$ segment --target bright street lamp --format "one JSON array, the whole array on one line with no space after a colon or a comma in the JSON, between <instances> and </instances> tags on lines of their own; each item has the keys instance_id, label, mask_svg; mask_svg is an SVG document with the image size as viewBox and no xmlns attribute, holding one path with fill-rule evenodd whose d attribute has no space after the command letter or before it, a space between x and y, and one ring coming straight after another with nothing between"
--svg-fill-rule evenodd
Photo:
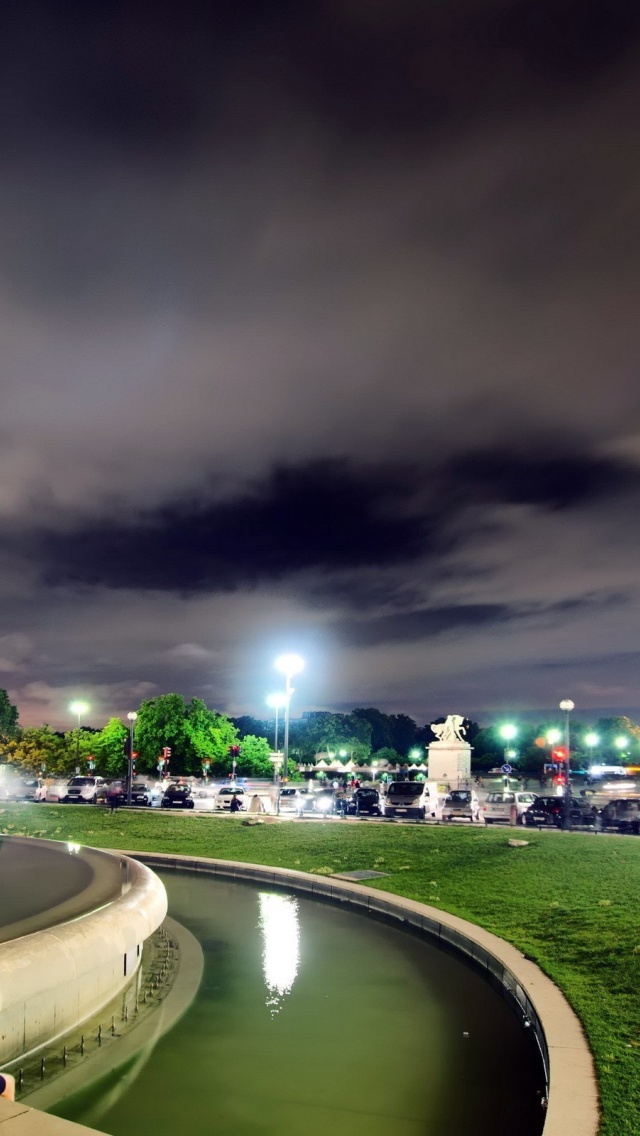
<instances>
[{"instance_id":1,"label":"bright street lamp","mask_svg":"<svg viewBox=\"0 0 640 1136\"><path fill-rule=\"evenodd\" d=\"M589 766L591 766L593 759L593 749L599 744L600 740L599 736L593 731L586 734L584 738L584 742L587 746L589 750Z\"/></svg>"},{"instance_id":2,"label":"bright street lamp","mask_svg":"<svg viewBox=\"0 0 640 1136\"><path fill-rule=\"evenodd\" d=\"M502 739L507 743L514 740L518 732L518 728L514 724L507 723L500 727L499 732ZM511 748L506 744L504 751L504 760L506 765L509 758L516 756L516 751ZM505 791L508 791L509 785L509 775L506 771L503 778Z\"/></svg>"},{"instance_id":3,"label":"bright street lamp","mask_svg":"<svg viewBox=\"0 0 640 1136\"><path fill-rule=\"evenodd\" d=\"M571 699L564 699L559 703L559 707L565 714L565 758L566 762L565 791L564 824L565 829L571 829L570 779L570 735L569 716L576 706Z\"/></svg>"},{"instance_id":4,"label":"bright street lamp","mask_svg":"<svg viewBox=\"0 0 640 1136\"><path fill-rule=\"evenodd\" d=\"M282 773L283 780L286 781L288 776L289 726L291 697L294 692L291 682L292 678L304 669L304 660L297 654L287 654L278 657L275 661L275 668L285 675L286 682L285 689L285 713L284 746Z\"/></svg>"},{"instance_id":5,"label":"bright street lamp","mask_svg":"<svg viewBox=\"0 0 640 1136\"><path fill-rule=\"evenodd\" d=\"M132 711L127 713L127 718L129 722L129 745L127 771L127 788L126 793L127 801L127 805L130 806L132 802L133 761L134 743L134 727L138 716L137 712Z\"/></svg>"},{"instance_id":6,"label":"bright street lamp","mask_svg":"<svg viewBox=\"0 0 640 1136\"><path fill-rule=\"evenodd\" d=\"M268 706L275 710L275 723L274 752L278 755L278 724L279 710L286 706L287 696L281 692L277 692L267 696L266 701Z\"/></svg>"},{"instance_id":7,"label":"bright street lamp","mask_svg":"<svg viewBox=\"0 0 640 1136\"><path fill-rule=\"evenodd\" d=\"M614 743L617 749L621 751L625 750L628 746L628 740L625 736L620 736L615 738Z\"/></svg>"},{"instance_id":8,"label":"bright street lamp","mask_svg":"<svg viewBox=\"0 0 640 1136\"><path fill-rule=\"evenodd\" d=\"M78 699L70 704L69 709L73 714L77 716L76 758L76 775L80 772L79 760L80 746L80 737L81 719L88 711L90 707L88 703Z\"/></svg>"},{"instance_id":9,"label":"bright street lamp","mask_svg":"<svg viewBox=\"0 0 640 1136\"><path fill-rule=\"evenodd\" d=\"M547 730L546 739L549 745L552 747L560 742L562 735L561 731L555 728Z\"/></svg>"}]
</instances>

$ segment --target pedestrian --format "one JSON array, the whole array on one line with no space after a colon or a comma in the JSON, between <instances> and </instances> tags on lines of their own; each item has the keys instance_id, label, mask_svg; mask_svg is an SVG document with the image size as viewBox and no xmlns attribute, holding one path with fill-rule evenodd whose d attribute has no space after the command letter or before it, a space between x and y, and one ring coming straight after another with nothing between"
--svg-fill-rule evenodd
<instances>
[{"instance_id":1,"label":"pedestrian","mask_svg":"<svg viewBox=\"0 0 640 1136\"><path fill-rule=\"evenodd\" d=\"M248 811L253 814L260 813L264 812L263 802L257 793L253 795L250 803Z\"/></svg>"},{"instance_id":2,"label":"pedestrian","mask_svg":"<svg viewBox=\"0 0 640 1136\"><path fill-rule=\"evenodd\" d=\"M242 807L242 803L234 792L230 804L230 812L236 812L241 811Z\"/></svg>"}]
</instances>

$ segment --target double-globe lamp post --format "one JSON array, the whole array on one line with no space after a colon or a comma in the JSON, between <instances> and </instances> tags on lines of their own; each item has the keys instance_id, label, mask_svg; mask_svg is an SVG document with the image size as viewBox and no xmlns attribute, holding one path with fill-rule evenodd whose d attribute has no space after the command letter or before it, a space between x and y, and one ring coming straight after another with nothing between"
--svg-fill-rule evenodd
<instances>
[{"instance_id":1,"label":"double-globe lamp post","mask_svg":"<svg viewBox=\"0 0 640 1136\"><path fill-rule=\"evenodd\" d=\"M559 707L565 714L564 732L565 740L565 760L566 764L565 771L564 821L564 825L565 829L571 829L571 800L570 777L570 728L569 717L575 706L574 702L569 699L564 699L559 703Z\"/></svg>"},{"instance_id":2,"label":"double-globe lamp post","mask_svg":"<svg viewBox=\"0 0 640 1136\"><path fill-rule=\"evenodd\" d=\"M304 661L300 656L293 654L286 654L278 657L275 661L275 668L285 675L284 707L285 715L283 757L282 774L283 781L287 780L288 772L289 736L290 704L294 689L291 681L293 677L304 669Z\"/></svg>"},{"instance_id":3,"label":"double-globe lamp post","mask_svg":"<svg viewBox=\"0 0 640 1136\"><path fill-rule=\"evenodd\" d=\"M80 739L81 719L89 711L89 704L84 701L78 700L71 703L69 709L77 718L76 753L76 774L80 774Z\"/></svg>"},{"instance_id":4,"label":"double-globe lamp post","mask_svg":"<svg viewBox=\"0 0 640 1136\"><path fill-rule=\"evenodd\" d=\"M513 741L518 733L518 729L515 725L507 723L502 726L499 731L501 738L505 741L504 758L505 765L508 764L508 759L515 757L515 751L510 747L509 743ZM509 790L509 773L505 771L503 783L505 792Z\"/></svg>"},{"instance_id":5,"label":"double-globe lamp post","mask_svg":"<svg viewBox=\"0 0 640 1136\"><path fill-rule=\"evenodd\" d=\"M132 711L127 714L127 718L129 722L129 740L128 755L127 778L127 790L126 794L127 800L127 805L130 806L132 802L133 763L134 743L134 728L138 716L136 712Z\"/></svg>"}]
</instances>

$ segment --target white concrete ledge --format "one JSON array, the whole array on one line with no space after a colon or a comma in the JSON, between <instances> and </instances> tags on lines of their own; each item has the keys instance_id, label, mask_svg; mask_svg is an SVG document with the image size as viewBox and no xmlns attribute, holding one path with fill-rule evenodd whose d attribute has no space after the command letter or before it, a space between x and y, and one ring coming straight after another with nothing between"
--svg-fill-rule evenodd
<instances>
[{"instance_id":1,"label":"white concrete ledge","mask_svg":"<svg viewBox=\"0 0 640 1136\"><path fill-rule=\"evenodd\" d=\"M67 922L0 944L0 1066L19 1059L74 1027L109 1001L128 982L138 966L143 942L162 922L168 909L165 889L155 874L142 864L128 859L128 890L110 902Z\"/></svg>"},{"instance_id":2,"label":"white concrete ledge","mask_svg":"<svg viewBox=\"0 0 640 1136\"><path fill-rule=\"evenodd\" d=\"M512 945L472 923L424 904L357 884L287 869L205 858L157 853L128 852L154 868L175 868L252 881L269 886L282 887L315 897L352 906L375 917L397 920L465 955L501 984L536 1030L548 1080L548 1104L543 1136L594 1136L598 1133L600 1116L598 1090L593 1061L581 1024L558 987L531 961Z\"/></svg>"}]
</instances>

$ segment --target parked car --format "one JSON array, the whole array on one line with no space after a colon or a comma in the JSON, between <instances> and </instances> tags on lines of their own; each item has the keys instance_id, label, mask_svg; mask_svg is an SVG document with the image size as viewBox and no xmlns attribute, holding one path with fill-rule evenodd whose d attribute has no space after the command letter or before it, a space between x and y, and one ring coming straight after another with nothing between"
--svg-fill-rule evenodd
<instances>
[{"instance_id":1,"label":"parked car","mask_svg":"<svg viewBox=\"0 0 640 1136\"><path fill-rule=\"evenodd\" d=\"M564 823L565 807L565 796L538 796L523 814L522 823L527 826L546 825L554 825L562 829ZM578 798L571 796L570 801L570 819L572 825L583 826L594 826L598 815L597 809L586 798Z\"/></svg>"},{"instance_id":2,"label":"parked car","mask_svg":"<svg viewBox=\"0 0 640 1136\"><path fill-rule=\"evenodd\" d=\"M312 794L312 811L317 815L325 817L336 812L336 794L333 788L322 788Z\"/></svg>"},{"instance_id":3,"label":"parked car","mask_svg":"<svg viewBox=\"0 0 640 1136\"><path fill-rule=\"evenodd\" d=\"M246 794L244 789L239 785L234 786L230 785L221 787L215 799L214 806L214 811L230 811L232 800L235 798L240 804L240 811L246 811Z\"/></svg>"},{"instance_id":4,"label":"parked car","mask_svg":"<svg viewBox=\"0 0 640 1136\"><path fill-rule=\"evenodd\" d=\"M151 805L153 786L143 781L134 781L132 785L131 795L132 805L139 807L147 807Z\"/></svg>"},{"instance_id":5,"label":"parked car","mask_svg":"<svg viewBox=\"0 0 640 1136\"><path fill-rule=\"evenodd\" d=\"M522 817L524 813L535 800L535 794L531 792L509 791L507 792L489 792L481 809L481 813L484 817L485 823L490 824L496 821L511 821L511 810L515 807L517 823L522 823Z\"/></svg>"},{"instance_id":6,"label":"parked car","mask_svg":"<svg viewBox=\"0 0 640 1136\"><path fill-rule=\"evenodd\" d=\"M29 801L40 802L44 801L46 796L46 786L43 780L39 778L27 779L22 783L22 790L21 799Z\"/></svg>"},{"instance_id":7,"label":"parked car","mask_svg":"<svg viewBox=\"0 0 640 1136\"><path fill-rule=\"evenodd\" d=\"M66 798L69 780L56 780L46 787L45 801L49 803L62 803Z\"/></svg>"},{"instance_id":8,"label":"parked car","mask_svg":"<svg viewBox=\"0 0 640 1136\"><path fill-rule=\"evenodd\" d=\"M68 783L66 795L63 799L65 803L82 803L95 804L97 801L97 794L100 787L104 785L104 778L97 776L75 776Z\"/></svg>"},{"instance_id":9,"label":"parked car","mask_svg":"<svg viewBox=\"0 0 640 1136\"><path fill-rule=\"evenodd\" d=\"M411 817L417 819L424 819L430 806L427 783L418 781L394 781L389 784L384 804L383 816L392 819L396 817Z\"/></svg>"},{"instance_id":10,"label":"parked car","mask_svg":"<svg viewBox=\"0 0 640 1136\"><path fill-rule=\"evenodd\" d=\"M600 823L603 828L613 828L621 832L627 832L640 835L640 797L628 798L618 798L607 803L600 812Z\"/></svg>"},{"instance_id":11,"label":"parked car","mask_svg":"<svg viewBox=\"0 0 640 1136\"><path fill-rule=\"evenodd\" d=\"M316 794L314 790L301 787L295 790L295 810L298 816L315 812L315 800Z\"/></svg>"},{"instance_id":12,"label":"parked car","mask_svg":"<svg viewBox=\"0 0 640 1136\"><path fill-rule=\"evenodd\" d=\"M382 806L379 791L370 787L362 787L355 791L351 799L346 802L346 815L351 815L360 816L364 815L371 816L382 816Z\"/></svg>"},{"instance_id":13,"label":"parked car","mask_svg":"<svg viewBox=\"0 0 640 1136\"><path fill-rule=\"evenodd\" d=\"M165 789L161 802L161 808L173 808L194 809L194 803L189 784L170 783Z\"/></svg>"},{"instance_id":14,"label":"parked car","mask_svg":"<svg viewBox=\"0 0 640 1136\"><path fill-rule=\"evenodd\" d=\"M442 811L442 821L452 821L458 819L465 819L474 822L480 820L480 806L478 796L474 790L453 790L446 796Z\"/></svg>"},{"instance_id":15,"label":"parked car","mask_svg":"<svg viewBox=\"0 0 640 1136\"><path fill-rule=\"evenodd\" d=\"M46 787L44 783L41 779L25 778L14 779L5 785L5 799L19 801L44 801L46 794Z\"/></svg>"},{"instance_id":16,"label":"parked car","mask_svg":"<svg viewBox=\"0 0 640 1136\"><path fill-rule=\"evenodd\" d=\"M277 798L276 809L276 813L295 813L298 811L297 800L300 790L292 786L284 786L279 790Z\"/></svg>"}]
</instances>

